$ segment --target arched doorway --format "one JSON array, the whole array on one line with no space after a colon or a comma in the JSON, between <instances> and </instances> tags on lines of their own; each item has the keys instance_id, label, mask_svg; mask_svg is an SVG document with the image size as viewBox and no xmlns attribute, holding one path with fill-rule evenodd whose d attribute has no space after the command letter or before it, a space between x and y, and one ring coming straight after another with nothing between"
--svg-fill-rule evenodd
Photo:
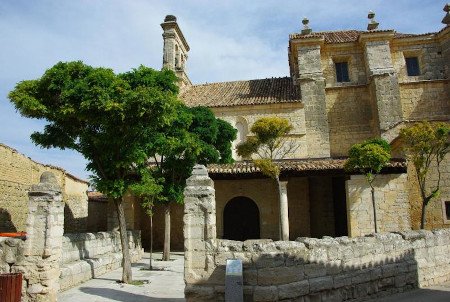
<instances>
[{"instance_id":1,"label":"arched doorway","mask_svg":"<svg viewBox=\"0 0 450 302\"><path fill-rule=\"evenodd\" d=\"M225 206L223 217L223 238L225 239L243 241L249 239L260 239L260 227L259 210L255 202L249 198L240 196L232 199Z\"/></svg>"}]
</instances>

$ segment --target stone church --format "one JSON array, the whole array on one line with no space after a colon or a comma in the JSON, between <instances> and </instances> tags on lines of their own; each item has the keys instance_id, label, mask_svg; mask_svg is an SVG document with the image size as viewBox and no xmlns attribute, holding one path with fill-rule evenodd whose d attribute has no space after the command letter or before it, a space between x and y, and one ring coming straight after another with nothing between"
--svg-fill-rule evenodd
<instances>
[{"instance_id":1,"label":"stone church","mask_svg":"<svg viewBox=\"0 0 450 302\"><path fill-rule=\"evenodd\" d=\"M303 20L303 29L287 37L290 77L232 81L194 85L189 79L186 67L190 47L178 24L175 16L168 15L162 24L164 44L163 67L173 70L178 76L181 89L180 98L189 106L205 106L210 108L216 116L231 123L239 132L234 147L250 135L249 130L254 122L261 117L276 116L287 118L294 128L288 138L300 147L286 159L280 161L283 198L288 205L286 213L280 213L276 185L249 162L241 159L235 154L235 163L227 165L209 165L208 170L216 189L217 238L241 240L256 238L278 239L280 219L288 219L291 240L303 236L317 237L346 235L351 236L365 235L374 231L373 211L369 188L362 175L350 175L344 171L343 166L350 146L369 138L382 137L392 144L395 158L375 181L379 232L418 229L420 218L421 204L413 168L406 165L398 140L399 130L411 123L422 120L450 121L450 18L447 5L443 28L438 32L419 34L406 34L391 30L379 29L373 13L369 13L368 31L351 30L316 32L309 27L307 18ZM427 228L450 227L450 159L447 155L442 171L442 193L428 206ZM143 230L144 248L148 237L148 218L142 213L138 201L130 197L131 202L127 212L129 227ZM183 249L182 219L183 211L182 205L173 205L172 210L172 246L176 249ZM162 245L164 219L162 210L156 210L155 246Z\"/></svg>"}]
</instances>

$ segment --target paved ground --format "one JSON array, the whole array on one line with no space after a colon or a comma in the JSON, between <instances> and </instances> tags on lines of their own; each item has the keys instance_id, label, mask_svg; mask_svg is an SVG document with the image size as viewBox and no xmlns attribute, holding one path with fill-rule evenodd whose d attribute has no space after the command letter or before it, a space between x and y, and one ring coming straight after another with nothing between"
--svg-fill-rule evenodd
<instances>
[{"instance_id":1,"label":"paved ground","mask_svg":"<svg viewBox=\"0 0 450 302\"><path fill-rule=\"evenodd\" d=\"M154 268L163 268L166 270L156 270L154 271L142 270L142 268L148 268L149 255L147 252L139 263L133 264L133 279L147 281L148 283L140 286L119 284L115 281L121 279L121 268L89 281L69 290L59 294L58 299L59 302L142 302L155 302L184 301L184 284L183 277L184 261L182 253L172 253L172 261L165 262L161 261L153 261ZM445 284L424 289L420 289L372 301L389 302L446 302L450 301L450 283ZM153 259L161 259L161 253L156 253Z\"/></svg>"},{"instance_id":2,"label":"paved ground","mask_svg":"<svg viewBox=\"0 0 450 302\"><path fill-rule=\"evenodd\" d=\"M59 302L116 302L154 302L185 301L184 296L184 282L183 277L184 261L182 253L172 253L172 257L173 261L153 261L153 266L157 268L163 268L166 270L156 270L154 271L142 270L142 268L148 268L149 264L149 254L145 253L144 257L139 263L133 264L133 280L139 280L148 281L148 283L140 286L119 284L115 281L121 279L121 269L116 270L89 281L59 294L58 299ZM161 259L161 253L155 253L153 259Z\"/></svg>"},{"instance_id":3,"label":"paved ground","mask_svg":"<svg viewBox=\"0 0 450 302\"><path fill-rule=\"evenodd\" d=\"M375 300L381 302L446 302L450 301L450 283L446 283L439 286L435 286L427 288L422 289L418 289L404 293L390 296L386 298Z\"/></svg>"}]
</instances>

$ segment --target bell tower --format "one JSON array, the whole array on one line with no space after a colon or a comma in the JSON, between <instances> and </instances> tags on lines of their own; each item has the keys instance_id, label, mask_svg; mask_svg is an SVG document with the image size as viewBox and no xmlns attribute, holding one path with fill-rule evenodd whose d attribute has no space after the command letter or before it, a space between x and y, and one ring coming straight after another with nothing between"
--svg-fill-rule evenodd
<instances>
[{"instance_id":1,"label":"bell tower","mask_svg":"<svg viewBox=\"0 0 450 302\"><path fill-rule=\"evenodd\" d=\"M161 25L163 32L162 36L164 41L163 52L163 67L174 71L179 79L180 88L187 86L192 85L186 73L186 64L190 48L184 37L182 32L177 23L176 17L172 15L167 15Z\"/></svg>"}]
</instances>

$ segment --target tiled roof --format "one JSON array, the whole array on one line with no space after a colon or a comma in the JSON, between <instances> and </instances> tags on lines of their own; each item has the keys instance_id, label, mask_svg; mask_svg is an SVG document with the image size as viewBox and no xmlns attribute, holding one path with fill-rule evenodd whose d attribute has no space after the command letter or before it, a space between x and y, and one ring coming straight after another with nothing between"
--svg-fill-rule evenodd
<instances>
[{"instance_id":1,"label":"tiled roof","mask_svg":"<svg viewBox=\"0 0 450 302\"><path fill-rule=\"evenodd\" d=\"M356 42L358 39L361 33L367 33L367 31L349 30L343 30L341 31L333 31L317 32L313 32L307 35L303 35L299 33L295 33L290 35L290 39L301 39L317 37L318 38L324 38L325 43L330 44L341 43ZM421 36L430 35L435 33L415 34L407 34L399 33L395 32L394 37L397 38L401 38ZM378 30L376 31L370 31L373 32L388 32L391 30Z\"/></svg>"},{"instance_id":2,"label":"tiled roof","mask_svg":"<svg viewBox=\"0 0 450 302\"><path fill-rule=\"evenodd\" d=\"M242 105L300 102L300 96L290 77L284 77L282 78L271 78L243 81L223 82L207 84L193 85L180 93L180 98L184 101L186 105L194 107L195 106L220 107Z\"/></svg>"},{"instance_id":3,"label":"tiled roof","mask_svg":"<svg viewBox=\"0 0 450 302\"><path fill-rule=\"evenodd\" d=\"M107 201L108 199L103 193L97 192L93 191L95 192L88 192L88 201L91 202L98 202Z\"/></svg>"},{"instance_id":4,"label":"tiled roof","mask_svg":"<svg viewBox=\"0 0 450 302\"><path fill-rule=\"evenodd\" d=\"M346 161L346 158L326 158L324 159L299 159L281 160L276 162L282 172L310 172L325 171L323 172L335 171L344 172L344 165ZM212 164L207 166L209 174L214 175L260 174L262 172L250 161L241 161L230 164ZM385 170L387 171L392 170L397 170L406 171L406 162L403 160L397 159L391 161L387 166Z\"/></svg>"}]
</instances>

